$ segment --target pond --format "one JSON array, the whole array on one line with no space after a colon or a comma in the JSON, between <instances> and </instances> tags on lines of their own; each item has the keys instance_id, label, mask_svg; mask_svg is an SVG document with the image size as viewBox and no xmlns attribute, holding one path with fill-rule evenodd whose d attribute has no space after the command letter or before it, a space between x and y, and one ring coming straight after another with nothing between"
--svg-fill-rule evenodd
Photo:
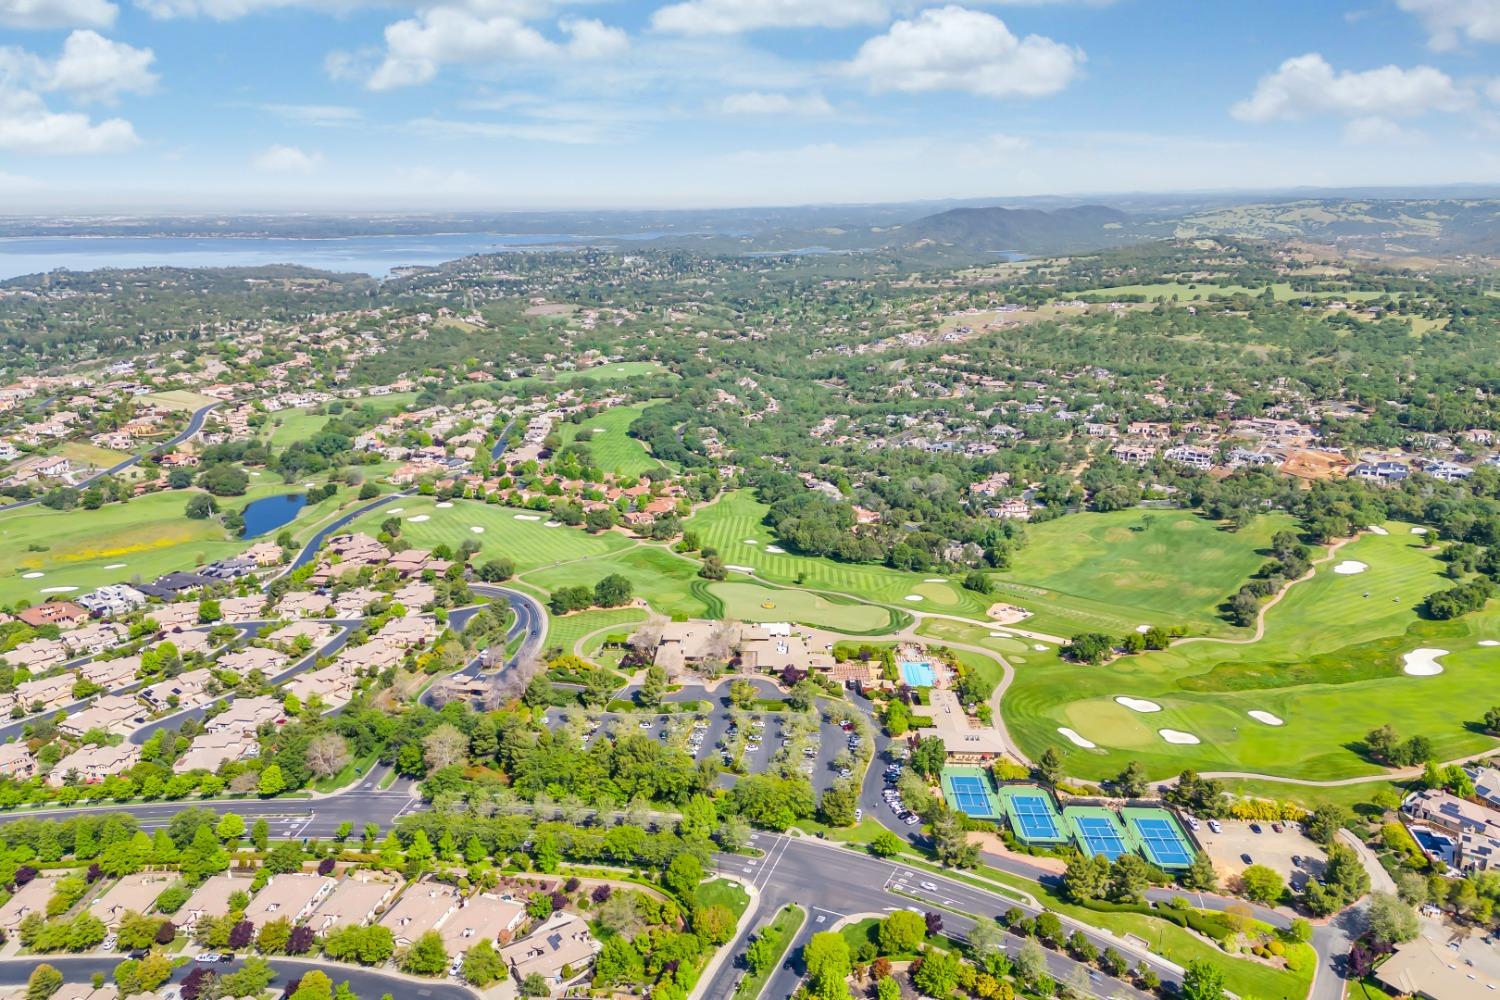
<instances>
[{"instance_id":1,"label":"pond","mask_svg":"<svg viewBox=\"0 0 1500 1000\"><path fill-rule=\"evenodd\" d=\"M244 527L241 538L252 538L274 531L293 521L306 504L307 499L304 494L296 493L266 497L250 502L243 511Z\"/></svg>"}]
</instances>

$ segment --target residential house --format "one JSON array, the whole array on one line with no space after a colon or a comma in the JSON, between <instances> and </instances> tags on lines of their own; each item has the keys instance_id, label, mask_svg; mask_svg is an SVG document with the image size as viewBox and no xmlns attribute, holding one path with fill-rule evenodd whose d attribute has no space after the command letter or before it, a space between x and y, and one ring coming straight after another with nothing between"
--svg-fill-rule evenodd
<instances>
[{"instance_id":1,"label":"residential house","mask_svg":"<svg viewBox=\"0 0 1500 1000\"><path fill-rule=\"evenodd\" d=\"M220 874L206 879L193 893L174 917L174 921L185 930L191 930L199 920L205 917L219 917L229 913L229 898L236 892L242 891L248 894L251 882L249 878L237 878L227 874Z\"/></svg>"},{"instance_id":2,"label":"residential house","mask_svg":"<svg viewBox=\"0 0 1500 1000\"><path fill-rule=\"evenodd\" d=\"M1485 806L1462 799L1440 789L1428 789L1408 795L1402 806L1407 825L1417 832L1424 825L1447 834L1452 842L1452 856L1440 859L1459 871L1466 872L1485 871L1500 865L1500 814ZM1424 838L1419 836L1417 840L1420 845Z\"/></svg>"},{"instance_id":3,"label":"residential house","mask_svg":"<svg viewBox=\"0 0 1500 1000\"><path fill-rule=\"evenodd\" d=\"M332 600L325 595L308 592L293 592L285 595L276 606L276 614L283 618L296 618L321 617L333 604Z\"/></svg>"},{"instance_id":4,"label":"residential house","mask_svg":"<svg viewBox=\"0 0 1500 1000\"><path fill-rule=\"evenodd\" d=\"M141 872L124 876L90 903L87 911L111 929L117 928L125 912L146 913L161 893L176 881L176 876L159 873Z\"/></svg>"},{"instance_id":5,"label":"residential house","mask_svg":"<svg viewBox=\"0 0 1500 1000\"><path fill-rule=\"evenodd\" d=\"M38 628L48 625L54 625L64 629L74 627L88 620L91 615L88 610L71 601L61 600L53 600L17 612L16 617L27 625Z\"/></svg>"},{"instance_id":6,"label":"residential house","mask_svg":"<svg viewBox=\"0 0 1500 1000\"><path fill-rule=\"evenodd\" d=\"M75 737L80 737L91 730L98 729L118 735L122 735L134 729L137 724L144 721L145 713L133 695L106 695L99 698L83 711L69 716L59 724L60 732Z\"/></svg>"},{"instance_id":7,"label":"residential house","mask_svg":"<svg viewBox=\"0 0 1500 1000\"><path fill-rule=\"evenodd\" d=\"M451 956L465 952L480 940L488 940L495 944L503 938L508 942L516 929L526 920L527 914L523 904L488 893L480 893L470 898L442 924L440 931L447 951Z\"/></svg>"},{"instance_id":8,"label":"residential house","mask_svg":"<svg viewBox=\"0 0 1500 1000\"><path fill-rule=\"evenodd\" d=\"M70 774L87 783L93 783L119 774L140 762L140 747L127 741L115 746L85 746L62 758L48 774L47 783L57 788L69 783Z\"/></svg>"},{"instance_id":9,"label":"residential house","mask_svg":"<svg viewBox=\"0 0 1500 1000\"><path fill-rule=\"evenodd\" d=\"M289 661L287 656L279 651L262 647L249 646L221 655L217 662L220 667L244 675L257 670L268 676L278 673L286 667Z\"/></svg>"},{"instance_id":10,"label":"residential house","mask_svg":"<svg viewBox=\"0 0 1500 1000\"><path fill-rule=\"evenodd\" d=\"M1416 997L1425 1000L1462 1000L1491 995L1500 990L1500 980L1472 964L1460 961L1454 953L1424 935L1399 947L1395 954L1377 966L1373 974L1374 978L1394 995Z\"/></svg>"},{"instance_id":11,"label":"residential house","mask_svg":"<svg viewBox=\"0 0 1500 1000\"><path fill-rule=\"evenodd\" d=\"M286 918L295 924L311 913L315 908L332 890L336 884L334 879L316 874L295 872L274 875L252 899L243 916L258 926L275 919Z\"/></svg>"},{"instance_id":12,"label":"residential house","mask_svg":"<svg viewBox=\"0 0 1500 1000\"><path fill-rule=\"evenodd\" d=\"M424 617L406 617L390 620L376 632L374 638L388 643L404 650L420 646L436 638L438 630L434 621Z\"/></svg>"},{"instance_id":13,"label":"residential house","mask_svg":"<svg viewBox=\"0 0 1500 1000\"><path fill-rule=\"evenodd\" d=\"M299 637L306 636L310 643L310 649L315 650L322 648L337 634L337 629L332 626L310 621L296 621L269 634L265 637L274 644L290 650Z\"/></svg>"},{"instance_id":14,"label":"residential house","mask_svg":"<svg viewBox=\"0 0 1500 1000\"><path fill-rule=\"evenodd\" d=\"M132 655L106 660L92 660L82 665L78 671L81 676L107 691L127 685L135 679L142 663L140 655Z\"/></svg>"},{"instance_id":15,"label":"residential house","mask_svg":"<svg viewBox=\"0 0 1500 1000\"><path fill-rule=\"evenodd\" d=\"M13 666L24 667L33 674L65 662L68 658L66 646L61 641L45 638L38 638L25 642L2 655Z\"/></svg>"},{"instance_id":16,"label":"residential house","mask_svg":"<svg viewBox=\"0 0 1500 1000\"><path fill-rule=\"evenodd\" d=\"M23 741L18 740L0 745L0 774L20 780L25 780L35 775L38 763Z\"/></svg>"},{"instance_id":17,"label":"residential house","mask_svg":"<svg viewBox=\"0 0 1500 1000\"><path fill-rule=\"evenodd\" d=\"M206 668L199 668L151 685L141 690L140 695L153 709L159 711L167 708L180 709L193 707L211 700L208 688L213 679L212 673Z\"/></svg>"},{"instance_id":18,"label":"residential house","mask_svg":"<svg viewBox=\"0 0 1500 1000\"><path fill-rule=\"evenodd\" d=\"M77 657L95 655L124 643L130 634L124 626L110 622L101 622L87 625L61 634L61 640L69 649L72 656Z\"/></svg>"},{"instance_id":19,"label":"residential house","mask_svg":"<svg viewBox=\"0 0 1500 1000\"><path fill-rule=\"evenodd\" d=\"M408 946L428 931L435 930L460 906L462 900L457 888L433 881L422 881L409 886L378 922L392 930L397 946Z\"/></svg>"},{"instance_id":20,"label":"residential house","mask_svg":"<svg viewBox=\"0 0 1500 1000\"><path fill-rule=\"evenodd\" d=\"M102 587L77 599L77 603L92 612L105 617L116 617L127 614L147 603L147 596L134 588L123 584L114 584Z\"/></svg>"},{"instance_id":21,"label":"residential house","mask_svg":"<svg viewBox=\"0 0 1500 1000\"><path fill-rule=\"evenodd\" d=\"M17 685L12 697L12 704L21 706L23 710L29 713L38 703L44 712L76 701L71 692L78 678L71 671L52 676L23 682Z\"/></svg>"},{"instance_id":22,"label":"residential house","mask_svg":"<svg viewBox=\"0 0 1500 1000\"><path fill-rule=\"evenodd\" d=\"M601 946L580 917L560 910L521 940L501 949L501 957L518 982L533 974L539 975L551 985L561 985L564 981L564 970L576 976L590 967Z\"/></svg>"},{"instance_id":23,"label":"residential house","mask_svg":"<svg viewBox=\"0 0 1500 1000\"><path fill-rule=\"evenodd\" d=\"M263 724L280 722L284 717L281 703L276 698L268 696L235 698L225 710L205 722L205 731L211 733L230 732L253 736Z\"/></svg>"},{"instance_id":24,"label":"residential house","mask_svg":"<svg viewBox=\"0 0 1500 1000\"><path fill-rule=\"evenodd\" d=\"M348 873L318 905L308 920L308 925L322 935L343 927L367 924L375 920L381 910L403 885L400 880L379 872L366 871Z\"/></svg>"},{"instance_id":25,"label":"residential house","mask_svg":"<svg viewBox=\"0 0 1500 1000\"><path fill-rule=\"evenodd\" d=\"M37 913L45 917L47 903L54 891L57 879L51 877L39 876L17 889L4 904L0 904L0 932L4 932L7 937L13 937L23 919L31 913Z\"/></svg>"},{"instance_id":26,"label":"residential house","mask_svg":"<svg viewBox=\"0 0 1500 1000\"><path fill-rule=\"evenodd\" d=\"M183 774L199 770L215 772L226 763L258 755L259 746L255 737L236 730L215 732L208 732L195 738L189 748L173 762L173 773Z\"/></svg>"}]
</instances>

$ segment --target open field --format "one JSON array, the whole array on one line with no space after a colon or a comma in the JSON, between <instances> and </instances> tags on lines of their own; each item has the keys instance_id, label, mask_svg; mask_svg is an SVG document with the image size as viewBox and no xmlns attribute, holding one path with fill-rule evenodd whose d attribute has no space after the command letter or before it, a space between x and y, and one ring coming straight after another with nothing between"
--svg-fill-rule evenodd
<instances>
[{"instance_id":1,"label":"open field","mask_svg":"<svg viewBox=\"0 0 1500 1000\"><path fill-rule=\"evenodd\" d=\"M994 575L997 599L1022 606L1035 613L1018 627L1064 636L1085 630L1121 635L1142 625L1185 626L1196 634L1231 634L1234 630L1218 616L1217 608L1263 564L1273 534L1292 525L1290 519L1279 515L1260 516L1238 532L1226 532L1216 523L1186 511L1134 509L1101 514L1079 513L1027 528L1027 544L1016 553L1011 567Z\"/></svg>"},{"instance_id":2,"label":"open field","mask_svg":"<svg viewBox=\"0 0 1500 1000\"><path fill-rule=\"evenodd\" d=\"M662 464L651 457L642 443L626 434L629 426L649 404L622 406L611 408L580 424L565 422L557 427L564 444L570 443L583 431L592 431L593 435L587 443L596 465L601 469L624 476L637 476Z\"/></svg>"},{"instance_id":3,"label":"open field","mask_svg":"<svg viewBox=\"0 0 1500 1000\"><path fill-rule=\"evenodd\" d=\"M617 573L632 581L635 596L644 599L659 613L691 618L709 616L709 605L706 596L706 581L697 578L695 564L659 547L637 544L608 556L570 562L526 574L526 582L551 591L563 586L580 585L592 586L606 575Z\"/></svg>"},{"instance_id":4,"label":"open field","mask_svg":"<svg viewBox=\"0 0 1500 1000\"><path fill-rule=\"evenodd\" d=\"M686 523L687 530L696 531L704 546L716 548L727 565L754 567L756 576L771 582L841 593L904 609L932 611L982 618L992 599L966 591L951 581L927 583L938 575L903 572L876 565L840 563L830 559L769 551L777 539L762 522L766 508L747 489L728 494L700 511ZM921 601L908 601L907 596L920 597Z\"/></svg>"},{"instance_id":5,"label":"open field","mask_svg":"<svg viewBox=\"0 0 1500 1000\"><path fill-rule=\"evenodd\" d=\"M69 459L75 467L91 467L100 471L107 469L129 458L130 454L100 447L81 441L66 442L55 450L55 454Z\"/></svg>"},{"instance_id":6,"label":"open field","mask_svg":"<svg viewBox=\"0 0 1500 1000\"><path fill-rule=\"evenodd\" d=\"M310 408L280 410L269 415L262 431L268 433L269 443L276 449L284 448L298 441L308 440L321 431L330 418L327 414L314 414Z\"/></svg>"},{"instance_id":7,"label":"open field","mask_svg":"<svg viewBox=\"0 0 1500 1000\"><path fill-rule=\"evenodd\" d=\"M601 365L578 371L558 372L558 381L565 381L580 378L587 378L602 381L618 380L656 374L666 373L666 369L658 361L628 361Z\"/></svg>"},{"instance_id":8,"label":"open field","mask_svg":"<svg viewBox=\"0 0 1500 1000\"><path fill-rule=\"evenodd\" d=\"M439 507L433 498L411 497L378 509L355 522L350 529L378 535L381 523L392 516L402 520L402 537L416 547L430 548L444 542L455 550L469 539L481 544L476 562L503 555L513 560L519 573L567 560L594 559L631 545L629 538L613 531L593 536L578 528L562 526L546 528L547 514L457 499L448 507ZM425 516L425 521L413 520Z\"/></svg>"},{"instance_id":9,"label":"open field","mask_svg":"<svg viewBox=\"0 0 1500 1000\"><path fill-rule=\"evenodd\" d=\"M193 411L216 401L214 397L207 396L184 389L179 389L149 393L139 399L169 409L188 411Z\"/></svg>"},{"instance_id":10,"label":"open field","mask_svg":"<svg viewBox=\"0 0 1500 1000\"><path fill-rule=\"evenodd\" d=\"M747 622L772 621L788 621L852 633L868 633L890 631L894 626L890 611L879 607L852 602L844 603L804 591L771 588L747 581L742 577L733 577L728 581L710 584L708 589L723 605L722 616L728 619Z\"/></svg>"},{"instance_id":11,"label":"open field","mask_svg":"<svg viewBox=\"0 0 1500 1000\"><path fill-rule=\"evenodd\" d=\"M1152 777L1164 777L1182 769L1235 770L1313 779L1333 779L1381 772L1358 754L1358 743L1369 730L1391 721L1403 736L1429 736L1440 760L1480 751L1496 743L1468 727L1490 704L1474 692L1490 689L1495 652L1477 643L1500 639L1500 607L1451 622L1424 622L1414 610L1425 595L1446 586L1438 559L1418 545L1406 525L1392 524L1388 536L1366 535L1341 549L1337 559L1367 563L1367 572L1342 576L1323 563L1312 580L1296 585L1266 616L1266 637L1254 643L1187 642L1161 652L1119 659L1108 665L1088 667L1044 656L1018 667L1016 680L1002 704L1009 730L1033 758L1050 745L1065 754L1069 772L1088 779L1113 775L1132 759L1143 761ZM1402 654L1420 647L1450 650L1441 660L1443 672L1431 677L1404 674ZM1057 733L1059 725L1071 728L1100 747L1093 751L1077 748ZM1165 728L1197 736L1197 745L1169 745L1158 733ZM1161 711L1139 712L1115 702L1120 695L1154 703ZM1274 726L1250 717L1249 711L1268 712L1285 723Z\"/></svg>"},{"instance_id":12,"label":"open field","mask_svg":"<svg viewBox=\"0 0 1500 1000\"><path fill-rule=\"evenodd\" d=\"M618 608L593 610L578 612L562 617L548 615L548 629L544 644L545 651L560 647L564 653L573 654L575 644L586 636L604 629L613 628L623 633L631 631L649 616L640 608ZM588 642L591 648L584 651L585 655L597 650L603 639L603 635Z\"/></svg>"}]
</instances>

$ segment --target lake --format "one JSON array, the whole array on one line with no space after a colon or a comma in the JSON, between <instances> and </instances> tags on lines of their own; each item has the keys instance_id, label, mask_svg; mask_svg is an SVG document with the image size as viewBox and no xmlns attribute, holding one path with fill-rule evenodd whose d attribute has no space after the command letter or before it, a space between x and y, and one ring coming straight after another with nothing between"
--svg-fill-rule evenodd
<instances>
[{"instance_id":1,"label":"lake","mask_svg":"<svg viewBox=\"0 0 1500 1000\"><path fill-rule=\"evenodd\" d=\"M367 235L333 238L97 236L20 237L0 238L0 279L47 272L61 268L74 271L161 266L188 268L261 266L275 264L294 264L328 271L361 273L383 278L399 267L436 265L470 255L560 246L576 246L648 239L661 235L657 233L597 237L543 234L458 233L425 235Z\"/></svg>"},{"instance_id":2,"label":"lake","mask_svg":"<svg viewBox=\"0 0 1500 1000\"><path fill-rule=\"evenodd\" d=\"M293 521L308 501L303 493L279 495L257 499L248 504L243 511L244 527L241 538L252 538L274 531Z\"/></svg>"}]
</instances>

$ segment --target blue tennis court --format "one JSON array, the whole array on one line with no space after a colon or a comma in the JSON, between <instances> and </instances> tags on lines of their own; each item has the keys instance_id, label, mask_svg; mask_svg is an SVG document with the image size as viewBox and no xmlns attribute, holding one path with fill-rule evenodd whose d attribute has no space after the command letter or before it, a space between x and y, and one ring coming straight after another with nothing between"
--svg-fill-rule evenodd
<instances>
[{"instance_id":1,"label":"blue tennis court","mask_svg":"<svg viewBox=\"0 0 1500 1000\"><path fill-rule=\"evenodd\" d=\"M1059 832L1046 798L1039 795L1015 795L1010 797L1010 803L1024 838L1034 840L1059 840Z\"/></svg>"},{"instance_id":2,"label":"blue tennis court","mask_svg":"<svg viewBox=\"0 0 1500 1000\"><path fill-rule=\"evenodd\" d=\"M1165 867L1185 867L1192 863L1192 855L1170 820L1152 817L1141 817L1134 820L1137 832L1155 864Z\"/></svg>"},{"instance_id":3,"label":"blue tennis court","mask_svg":"<svg viewBox=\"0 0 1500 1000\"><path fill-rule=\"evenodd\" d=\"M972 775L956 775L949 778L955 803L959 809L968 815L976 817L986 817L992 815L983 779Z\"/></svg>"},{"instance_id":4,"label":"blue tennis court","mask_svg":"<svg viewBox=\"0 0 1500 1000\"><path fill-rule=\"evenodd\" d=\"M900 663L900 672L905 683L911 687L932 687L935 683L935 673L931 664L927 662L916 662L912 661Z\"/></svg>"},{"instance_id":5,"label":"blue tennis court","mask_svg":"<svg viewBox=\"0 0 1500 1000\"><path fill-rule=\"evenodd\" d=\"M1126 847L1118 829L1112 821L1103 816L1077 816L1074 821L1091 855L1102 855L1112 862L1126 853Z\"/></svg>"}]
</instances>

